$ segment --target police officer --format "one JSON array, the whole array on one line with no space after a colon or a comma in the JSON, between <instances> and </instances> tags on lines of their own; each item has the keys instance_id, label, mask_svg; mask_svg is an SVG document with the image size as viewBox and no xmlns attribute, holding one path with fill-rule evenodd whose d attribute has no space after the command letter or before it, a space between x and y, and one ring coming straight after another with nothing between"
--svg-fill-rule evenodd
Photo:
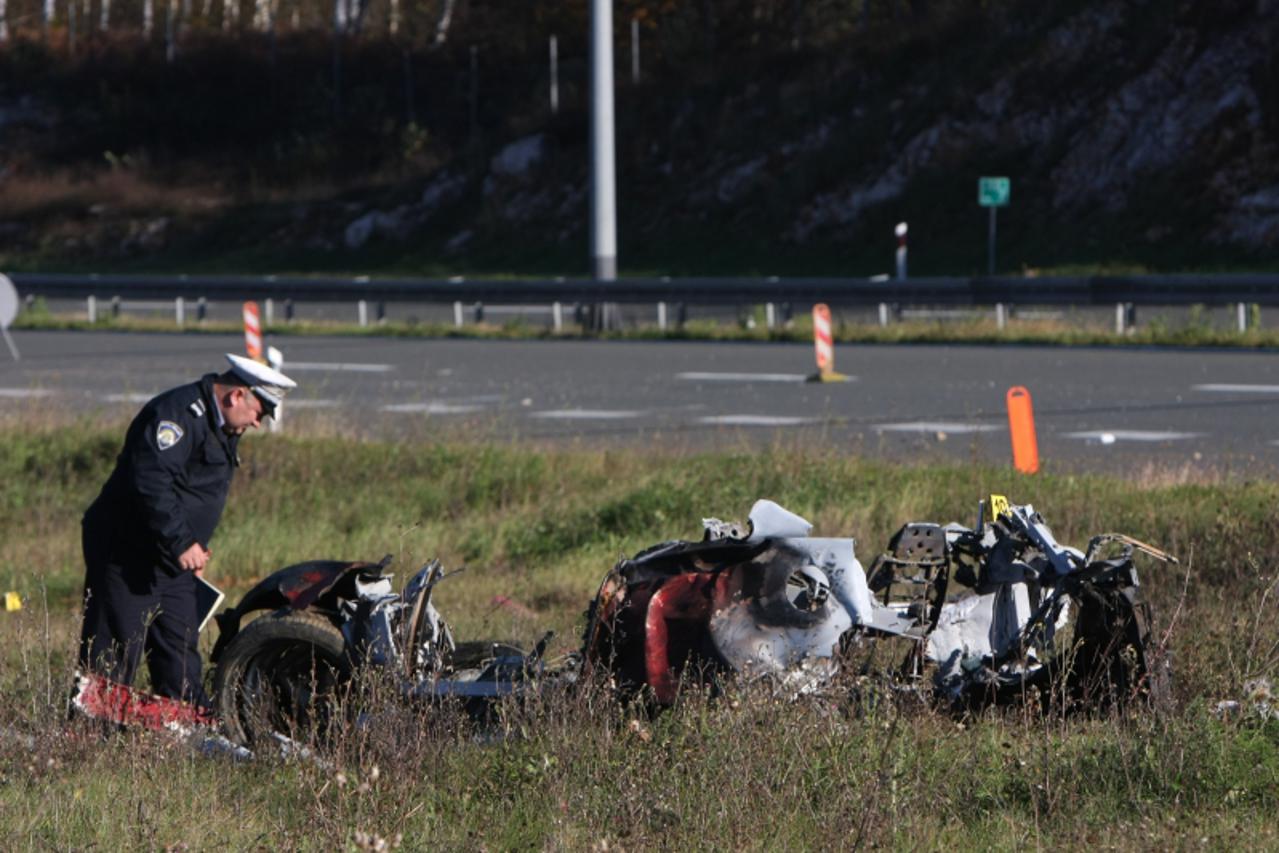
<instances>
[{"instance_id":1,"label":"police officer","mask_svg":"<svg viewBox=\"0 0 1279 853\"><path fill-rule=\"evenodd\" d=\"M202 574L211 556L209 544L223 510L233 473L239 462L237 447L241 435L274 413L286 391L297 385L283 373L249 359L228 354L229 370L165 392L148 402L132 422L113 472L82 520L86 601L79 656L80 667L126 685L131 684L143 653L147 658L154 693L187 701L206 711L210 706L202 685L195 577Z\"/></svg>"}]
</instances>

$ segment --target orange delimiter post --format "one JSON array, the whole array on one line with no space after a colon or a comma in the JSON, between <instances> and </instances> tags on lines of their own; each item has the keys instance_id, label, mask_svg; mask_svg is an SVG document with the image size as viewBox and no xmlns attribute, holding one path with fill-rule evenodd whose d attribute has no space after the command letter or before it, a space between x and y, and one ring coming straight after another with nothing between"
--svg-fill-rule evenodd
<instances>
[{"instance_id":1,"label":"orange delimiter post","mask_svg":"<svg viewBox=\"0 0 1279 853\"><path fill-rule=\"evenodd\" d=\"M1031 395L1025 387L1015 386L1008 390L1006 397L1014 467L1023 473L1032 474L1039 470L1039 461Z\"/></svg>"}]
</instances>

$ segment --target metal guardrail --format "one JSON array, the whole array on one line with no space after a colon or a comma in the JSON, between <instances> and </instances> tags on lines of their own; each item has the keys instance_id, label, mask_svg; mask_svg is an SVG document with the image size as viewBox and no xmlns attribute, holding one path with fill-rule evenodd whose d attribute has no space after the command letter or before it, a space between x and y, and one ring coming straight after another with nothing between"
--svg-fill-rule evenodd
<instances>
[{"instance_id":1,"label":"metal guardrail","mask_svg":"<svg viewBox=\"0 0 1279 853\"><path fill-rule=\"evenodd\" d=\"M1229 305L1237 302L1279 306L1279 274L1246 274L1002 277L931 277L881 281L861 278L626 278L608 282L589 279L444 279L344 277L13 273L9 275L20 294L47 298L200 299L231 301L266 298L304 302L410 302L535 304L616 302L621 303L680 302L703 305L757 303L826 303L832 306L866 306L886 303L944 306L990 306L1008 304L1059 305Z\"/></svg>"}]
</instances>

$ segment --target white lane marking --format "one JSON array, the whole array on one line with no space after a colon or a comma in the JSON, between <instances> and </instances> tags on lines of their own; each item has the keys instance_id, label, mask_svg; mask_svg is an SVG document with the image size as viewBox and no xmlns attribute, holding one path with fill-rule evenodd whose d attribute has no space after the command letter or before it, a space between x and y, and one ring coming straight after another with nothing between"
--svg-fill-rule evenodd
<instances>
[{"instance_id":1,"label":"white lane marking","mask_svg":"<svg viewBox=\"0 0 1279 853\"><path fill-rule=\"evenodd\" d=\"M916 421L910 422L879 424L875 425L874 430L881 432L936 433L961 434L967 434L999 431L1004 429L1003 425L987 424L979 424L956 422L940 422Z\"/></svg>"},{"instance_id":2,"label":"white lane marking","mask_svg":"<svg viewBox=\"0 0 1279 853\"><path fill-rule=\"evenodd\" d=\"M1279 385L1242 384L1220 383L1213 384L1201 384L1192 386L1192 389L1198 391L1228 393L1248 393L1279 394Z\"/></svg>"},{"instance_id":3,"label":"white lane marking","mask_svg":"<svg viewBox=\"0 0 1279 853\"><path fill-rule=\"evenodd\" d=\"M676 375L676 379L699 381L761 382L803 382L808 378L802 374L762 373L706 372L684 372Z\"/></svg>"},{"instance_id":4,"label":"white lane marking","mask_svg":"<svg viewBox=\"0 0 1279 853\"><path fill-rule=\"evenodd\" d=\"M1063 437L1109 443L1104 437L1109 436L1116 441L1157 442L1183 440L1202 437L1205 433L1193 432L1159 431L1124 430L1094 430L1066 433Z\"/></svg>"},{"instance_id":5,"label":"white lane marking","mask_svg":"<svg viewBox=\"0 0 1279 853\"><path fill-rule=\"evenodd\" d=\"M146 403L161 392L148 393L138 392L127 392L125 393L115 393L103 395L102 400L111 403Z\"/></svg>"},{"instance_id":6,"label":"white lane marking","mask_svg":"<svg viewBox=\"0 0 1279 853\"><path fill-rule=\"evenodd\" d=\"M341 404L337 400L320 398L316 399L300 399L286 398L285 403L285 409L309 409L332 408L337 407Z\"/></svg>"},{"instance_id":7,"label":"white lane marking","mask_svg":"<svg viewBox=\"0 0 1279 853\"><path fill-rule=\"evenodd\" d=\"M306 362L286 362L283 366L283 371L315 371L348 372L382 373L394 370L394 365L389 364L367 363Z\"/></svg>"},{"instance_id":8,"label":"white lane marking","mask_svg":"<svg viewBox=\"0 0 1279 853\"><path fill-rule=\"evenodd\" d=\"M51 390L43 389L13 388L0 388L0 397L24 399L31 398L40 398L53 395L55 392Z\"/></svg>"},{"instance_id":9,"label":"white lane marking","mask_svg":"<svg viewBox=\"0 0 1279 853\"><path fill-rule=\"evenodd\" d=\"M600 420L627 419L639 416L641 412L630 410L602 410L580 409L569 409L567 410L547 410L531 413L530 417L549 419L565 419Z\"/></svg>"},{"instance_id":10,"label":"white lane marking","mask_svg":"<svg viewBox=\"0 0 1279 853\"><path fill-rule=\"evenodd\" d=\"M731 415L711 416L698 418L697 422L703 424L733 426L792 426L815 423L817 419L791 416L776 416L745 414L733 414Z\"/></svg>"},{"instance_id":11,"label":"white lane marking","mask_svg":"<svg viewBox=\"0 0 1279 853\"><path fill-rule=\"evenodd\" d=\"M393 404L383 406L381 411L396 413L425 414L436 415L469 413L480 410L480 406L452 404L437 401L433 402Z\"/></svg>"}]
</instances>

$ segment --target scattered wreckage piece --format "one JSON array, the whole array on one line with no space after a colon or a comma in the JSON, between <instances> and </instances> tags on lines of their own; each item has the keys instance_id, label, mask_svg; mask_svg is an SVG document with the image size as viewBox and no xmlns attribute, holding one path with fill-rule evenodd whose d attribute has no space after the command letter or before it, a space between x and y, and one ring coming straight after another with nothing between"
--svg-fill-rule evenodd
<instances>
[{"instance_id":1,"label":"scattered wreckage piece","mask_svg":"<svg viewBox=\"0 0 1279 853\"><path fill-rule=\"evenodd\" d=\"M469 710L482 711L490 700L520 691L544 673L543 657L553 635L549 633L530 653L504 642L457 643L431 600L432 590L446 576L439 562L434 560L415 573L399 594L393 591L389 556L378 563L319 561L288 566L259 583L235 608L218 617L221 634L211 656L216 665L213 692L215 706L230 739L250 746L262 737L281 732L322 739L349 721L343 708L360 672L372 667L394 676L403 698L431 700L458 698ZM246 614L269 609L242 629L238 627Z\"/></svg>"},{"instance_id":2,"label":"scattered wreckage piece","mask_svg":"<svg viewBox=\"0 0 1279 853\"><path fill-rule=\"evenodd\" d=\"M706 536L701 542L674 541L658 544L617 565L607 576L591 609L583 653L587 667L606 671L625 694L647 689L660 705L673 702L682 680L713 684L727 673L772 681L796 693L810 692L829 682L839 668L834 655L846 633L863 623L872 606L865 575L855 557L852 539L806 538L811 524L771 502L760 500L752 511L749 530L714 519L705 520Z\"/></svg>"},{"instance_id":3,"label":"scattered wreckage piece","mask_svg":"<svg viewBox=\"0 0 1279 853\"><path fill-rule=\"evenodd\" d=\"M168 731L187 737L201 729L211 730L216 724L216 720L195 706L180 700L144 693L95 673L84 674L77 672L70 702L71 711L92 719L103 721L113 725L137 727L160 731Z\"/></svg>"},{"instance_id":4,"label":"scattered wreckage piece","mask_svg":"<svg viewBox=\"0 0 1279 853\"><path fill-rule=\"evenodd\" d=\"M648 693L659 705L672 703L682 681L714 685L727 674L770 682L795 694L825 690L852 662L848 650L894 636L908 641L909 653L893 675L900 687L921 685L929 668L935 697L959 710L1009 702L1037 691L1044 701L1063 700L1067 707L1095 708L1148 695L1158 683L1162 665L1150 660L1150 607L1140 599L1134 551L1171 563L1172 556L1118 533L1095 537L1086 553L1060 544L1032 506L1013 506L993 495L989 522L983 502L976 528L911 522L900 529L873 564L869 577L855 555L855 540L808 538L809 523L766 500L755 503L746 527L709 518L703 540L663 542L619 563L604 581L592 609L583 654L587 667L601 667L626 694Z\"/></svg>"},{"instance_id":5,"label":"scattered wreckage piece","mask_svg":"<svg viewBox=\"0 0 1279 853\"><path fill-rule=\"evenodd\" d=\"M71 714L114 727L143 729L166 734L186 743L205 755L225 755L237 760L249 760L255 756L251 750L218 732L219 722L215 717L184 701L143 692L95 673L84 674L77 672L69 707ZM272 732L269 740L281 758L296 758L315 762L327 768L328 763L309 748L278 732Z\"/></svg>"}]
</instances>

